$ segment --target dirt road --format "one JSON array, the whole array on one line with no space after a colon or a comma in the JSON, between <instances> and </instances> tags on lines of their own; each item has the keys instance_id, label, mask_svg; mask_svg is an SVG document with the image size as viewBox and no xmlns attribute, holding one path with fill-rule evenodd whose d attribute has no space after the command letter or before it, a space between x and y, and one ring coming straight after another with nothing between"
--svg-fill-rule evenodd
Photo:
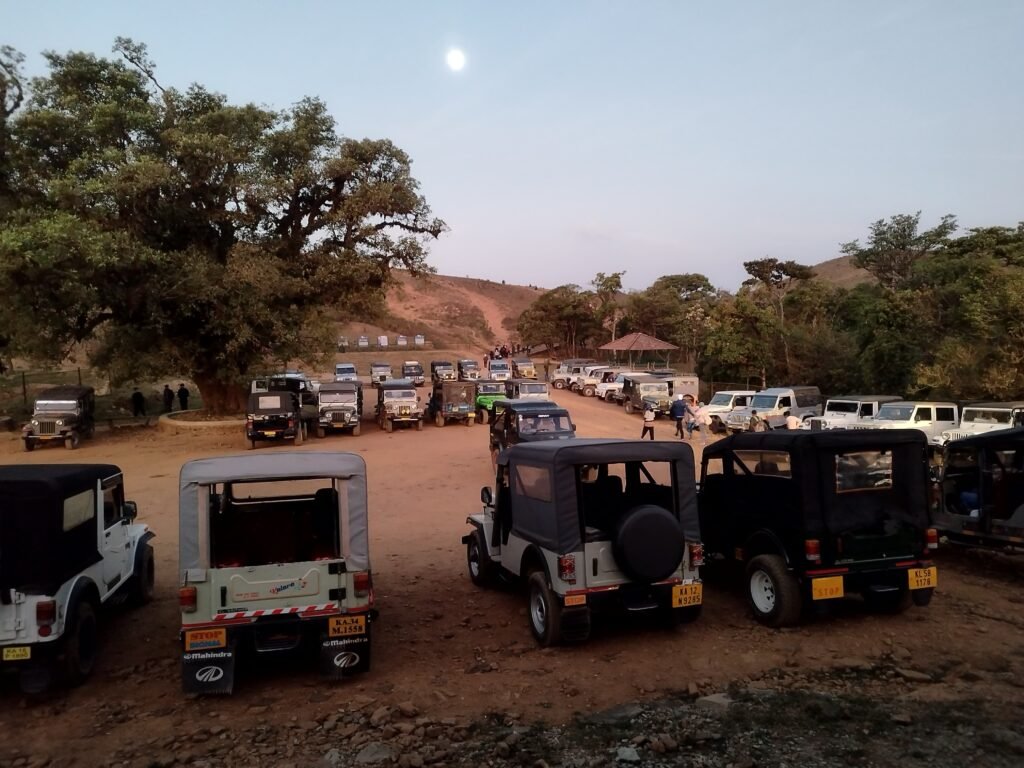
<instances>
[{"instance_id":1,"label":"dirt road","mask_svg":"<svg viewBox=\"0 0 1024 768\"><path fill-rule=\"evenodd\" d=\"M286 663L268 670L243 670L233 698L191 701L180 694L177 633L177 475L187 459L244 452L245 444L237 429L176 435L153 429L101 436L74 454L58 448L23 454L16 439L0 438L0 462L112 462L124 469L128 496L138 502L140 518L157 532L157 600L143 609L111 616L95 678L81 688L57 693L43 702L26 702L9 683L0 692L0 733L19 735L0 744L0 765L13 764L15 753L54 765L158 764L148 759L158 752L198 760L216 749L223 735L260 725L318 730L342 708L374 709L409 704L423 717L466 724L497 712L530 721L564 722L576 714L680 693L697 695L762 678L776 669L792 675L831 668L868 668L883 661L902 671L879 681L896 697L917 679L923 699L1020 701L1024 664L1024 619L1019 575L987 567L988 559L949 555L940 558L940 586L931 607L896 616L869 615L853 600L795 630L767 630L750 620L736 584L726 576L709 573L702 619L675 632L644 622L599 625L587 645L539 650L529 634L522 594L474 589L466 575L462 537L466 515L479 507L479 489L491 481L485 426L452 426L386 434L367 421L361 437L340 436L310 441L298 450L351 450L365 456L369 474L371 553L381 619L375 637L374 668L367 676L334 686L321 683L312 667ZM603 402L560 391L555 398L570 408L581 436L638 437L641 420ZM672 423L659 419L657 439L672 439ZM271 750L259 764L277 765L285 759Z\"/></svg>"}]
</instances>

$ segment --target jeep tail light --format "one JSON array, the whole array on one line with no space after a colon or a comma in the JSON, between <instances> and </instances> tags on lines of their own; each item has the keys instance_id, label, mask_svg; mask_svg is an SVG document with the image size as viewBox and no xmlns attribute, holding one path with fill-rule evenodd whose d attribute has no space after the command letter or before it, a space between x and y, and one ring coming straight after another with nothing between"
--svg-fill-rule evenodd
<instances>
[{"instance_id":1,"label":"jeep tail light","mask_svg":"<svg viewBox=\"0 0 1024 768\"><path fill-rule=\"evenodd\" d=\"M36 603L36 622L38 626L38 634L42 637L48 637L52 631L52 626L56 620L56 601L52 600L45 600Z\"/></svg>"},{"instance_id":2,"label":"jeep tail light","mask_svg":"<svg viewBox=\"0 0 1024 768\"><path fill-rule=\"evenodd\" d=\"M805 541L805 557L807 561L815 563L821 563L820 540L814 539L809 539Z\"/></svg>"},{"instance_id":3,"label":"jeep tail light","mask_svg":"<svg viewBox=\"0 0 1024 768\"><path fill-rule=\"evenodd\" d=\"M576 584L576 563L574 554L561 555L558 560L558 574L560 579L567 583Z\"/></svg>"},{"instance_id":4,"label":"jeep tail light","mask_svg":"<svg viewBox=\"0 0 1024 768\"><path fill-rule=\"evenodd\" d=\"M355 572L353 575L353 589L356 597L363 598L368 597L372 586L372 580L369 572Z\"/></svg>"},{"instance_id":5,"label":"jeep tail light","mask_svg":"<svg viewBox=\"0 0 1024 768\"><path fill-rule=\"evenodd\" d=\"M702 543L689 543L690 568L696 568L704 566L704 551Z\"/></svg>"},{"instance_id":6,"label":"jeep tail light","mask_svg":"<svg viewBox=\"0 0 1024 768\"><path fill-rule=\"evenodd\" d=\"M934 528L929 528L926 532L926 536L927 550L937 550L939 543L938 531Z\"/></svg>"},{"instance_id":7,"label":"jeep tail light","mask_svg":"<svg viewBox=\"0 0 1024 768\"><path fill-rule=\"evenodd\" d=\"M179 603L181 611L185 613L192 613L197 611L197 588L193 586L186 586L179 589Z\"/></svg>"}]
</instances>

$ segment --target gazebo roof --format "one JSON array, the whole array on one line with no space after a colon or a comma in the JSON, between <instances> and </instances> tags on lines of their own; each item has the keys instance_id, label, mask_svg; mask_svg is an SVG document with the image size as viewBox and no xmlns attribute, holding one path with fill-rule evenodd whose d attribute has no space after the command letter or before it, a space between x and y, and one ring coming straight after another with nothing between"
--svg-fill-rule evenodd
<instances>
[{"instance_id":1,"label":"gazebo roof","mask_svg":"<svg viewBox=\"0 0 1024 768\"><path fill-rule=\"evenodd\" d=\"M680 349L677 346L644 333L636 332L622 337L600 347L601 350L618 351L666 351Z\"/></svg>"}]
</instances>

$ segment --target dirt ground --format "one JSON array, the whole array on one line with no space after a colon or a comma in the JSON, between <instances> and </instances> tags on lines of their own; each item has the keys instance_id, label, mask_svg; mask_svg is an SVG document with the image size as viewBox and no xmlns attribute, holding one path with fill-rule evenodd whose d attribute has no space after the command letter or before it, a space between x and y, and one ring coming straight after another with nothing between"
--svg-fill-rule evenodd
<instances>
[{"instance_id":1,"label":"dirt ground","mask_svg":"<svg viewBox=\"0 0 1024 768\"><path fill-rule=\"evenodd\" d=\"M523 595L510 591L480 591L467 579L462 538L466 515L479 509L479 489L491 481L485 426L451 426L386 434L367 421L362 435L310 440L297 450L349 450L365 456L369 474L371 553L380 620L376 627L372 672L335 686L320 682L312 665L284 664L271 669L242 669L232 698L188 699L180 692L177 595L177 475L184 460L245 451L241 430L203 429L177 435L153 428L102 434L74 454L59 448L23 453L15 436L0 436L0 463L112 462L124 469L128 497L137 501L141 519L157 533L157 598L145 608L110 615L96 674L84 687L27 701L8 680L0 689L0 733L19 735L0 744L0 765L172 765L138 756L147 750L168 749L182 762L200 761L221 735L254 726L320 725L341 711L410 705L420 716L451 724L510 718L518 722L566 723L575 715L606 710L628 702L650 703L677 695L696 697L781 676L806 676L841 669L880 670L875 680L853 686L878 696L905 697L917 707L933 702L972 701L977 706L1021 705L1024 689L1024 622L1021 569L1011 560L954 551L939 554L939 587L931 606L895 616L869 614L853 599L795 629L776 632L758 625L749 616L739 587L727 573L706 572L705 609L699 622L673 631L642 621L604 623L585 645L541 650L529 634ZM555 398L570 408L580 436L639 437L641 420L603 402L560 391ZM673 439L670 422L657 421L657 439ZM251 764L285 764L271 751ZM259 448L265 451L294 450L290 445Z\"/></svg>"}]
</instances>

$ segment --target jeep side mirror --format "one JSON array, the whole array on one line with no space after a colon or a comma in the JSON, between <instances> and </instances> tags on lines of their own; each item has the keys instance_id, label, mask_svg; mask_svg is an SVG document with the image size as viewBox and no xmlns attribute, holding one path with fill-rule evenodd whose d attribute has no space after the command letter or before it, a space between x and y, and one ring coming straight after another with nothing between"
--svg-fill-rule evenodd
<instances>
[{"instance_id":1,"label":"jeep side mirror","mask_svg":"<svg viewBox=\"0 0 1024 768\"><path fill-rule=\"evenodd\" d=\"M483 486L481 490L480 497L482 502L485 506L489 507L493 505L493 497L491 489L489 486Z\"/></svg>"},{"instance_id":2,"label":"jeep side mirror","mask_svg":"<svg viewBox=\"0 0 1024 768\"><path fill-rule=\"evenodd\" d=\"M123 516L125 520L132 521L136 519L138 514L137 505L135 501L125 501L123 504Z\"/></svg>"}]
</instances>

